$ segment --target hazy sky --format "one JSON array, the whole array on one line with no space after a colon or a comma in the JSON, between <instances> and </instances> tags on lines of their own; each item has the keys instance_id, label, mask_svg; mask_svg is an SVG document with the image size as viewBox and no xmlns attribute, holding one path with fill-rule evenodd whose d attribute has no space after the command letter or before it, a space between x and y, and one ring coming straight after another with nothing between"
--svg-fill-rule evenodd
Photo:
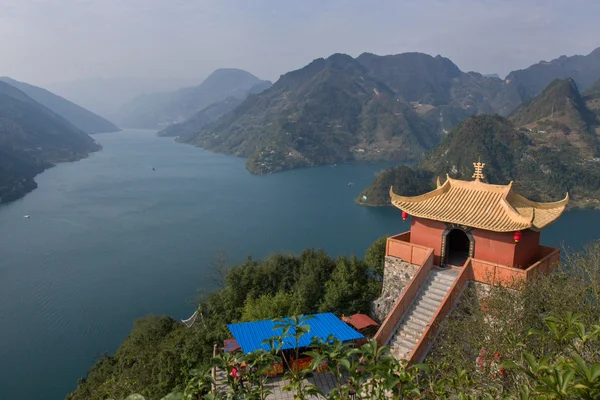
<instances>
[{"instance_id":1,"label":"hazy sky","mask_svg":"<svg viewBox=\"0 0 600 400\"><path fill-rule=\"evenodd\" d=\"M363 52L386 54L416 51L449 57L463 70L504 75L511 70L526 67L542 59L548 60L562 55L587 54L600 44L600 0L257 0L0 0L0 74L42 85L59 81L67 81L96 76L111 77L133 76L146 77L181 77L201 79L218 67L236 67L248 70L261 78L274 80L287 71L299 68L316 58L340 52L356 56Z\"/></svg>"}]
</instances>

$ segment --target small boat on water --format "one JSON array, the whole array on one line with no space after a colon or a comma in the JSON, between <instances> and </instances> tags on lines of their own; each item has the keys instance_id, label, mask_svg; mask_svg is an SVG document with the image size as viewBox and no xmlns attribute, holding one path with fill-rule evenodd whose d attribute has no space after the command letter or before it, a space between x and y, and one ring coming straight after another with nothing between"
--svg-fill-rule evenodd
<instances>
[{"instance_id":1,"label":"small boat on water","mask_svg":"<svg viewBox=\"0 0 600 400\"><path fill-rule=\"evenodd\" d=\"M30 215L24 215L24 217L22 218L29 219L30 217Z\"/></svg>"},{"instance_id":2,"label":"small boat on water","mask_svg":"<svg viewBox=\"0 0 600 400\"><path fill-rule=\"evenodd\" d=\"M353 182L349 182L348 185L349 186L351 186L355 184Z\"/></svg>"}]
</instances>

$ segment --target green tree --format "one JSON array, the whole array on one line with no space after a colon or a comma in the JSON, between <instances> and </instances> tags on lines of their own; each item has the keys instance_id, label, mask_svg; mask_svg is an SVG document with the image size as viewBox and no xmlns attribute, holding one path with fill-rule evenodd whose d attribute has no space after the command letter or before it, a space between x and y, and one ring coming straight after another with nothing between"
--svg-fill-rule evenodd
<instances>
[{"instance_id":1,"label":"green tree","mask_svg":"<svg viewBox=\"0 0 600 400\"><path fill-rule=\"evenodd\" d=\"M351 314L359 312L367 312L370 306L369 301L371 297L371 288L367 264L363 261L358 259L354 256L347 258L342 256L337 259L336 266L330 278L325 285L326 292L323 301L318 309L323 312L332 311L342 314Z\"/></svg>"},{"instance_id":2,"label":"green tree","mask_svg":"<svg viewBox=\"0 0 600 400\"><path fill-rule=\"evenodd\" d=\"M264 295L257 298L248 298L245 303L243 308L241 320L244 321L252 321L268 319L282 318L294 314L294 294L281 291L273 295Z\"/></svg>"},{"instance_id":3,"label":"green tree","mask_svg":"<svg viewBox=\"0 0 600 400\"><path fill-rule=\"evenodd\" d=\"M383 280L384 269L385 261L385 256L387 240L388 236L382 236L373 243L367 250L365 256L365 261L370 271L377 280Z\"/></svg>"}]
</instances>

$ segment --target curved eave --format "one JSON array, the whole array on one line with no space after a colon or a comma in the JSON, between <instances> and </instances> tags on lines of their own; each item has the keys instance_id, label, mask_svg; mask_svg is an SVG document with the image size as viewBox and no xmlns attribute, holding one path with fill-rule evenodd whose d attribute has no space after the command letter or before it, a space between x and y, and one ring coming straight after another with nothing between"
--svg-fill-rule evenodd
<instances>
[{"instance_id":1,"label":"curved eave","mask_svg":"<svg viewBox=\"0 0 600 400\"><path fill-rule=\"evenodd\" d=\"M569 200L569 194L567 193L565 197L561 200L556 202L542 203L530 201L533 203L534 215L533 225L532 229L539 231L543 229L556 221L562 214L566 208ZM551 216L544 216L539 214L551 214Z\"/></svg>"},{"instance_id":2,"label":"curved eave","mask_svg":"<svg viewBox=\"0 0 600 400\"><path fill-rule=\"evenodd\" d=\"M528 229L539 231L554 222L561 216L565 209L569 199L568 193L562 201L543 203L531 201L512 191L512 182L508 185L491 185L480 182L473 182L463 183L463 181L454 180L448 177L444 184L434 190L418 196L401 196L394 193L390 186L390 196L392 204L412 216L432 220L463 225L485 230L499 232L509 232ZM501 195L500 203L506 214L506 218L502 224L497 220L492 223L473 221L467 221L457 218L438 218L430 213L419 211L417 204L444 194L450 189L452 182L456 185L485 185L487 190L491 190Z\"/></svg>"},{"instance_id":3,"label":"curved eave","mask_svg":"<svg viewBox=\"0 0 600 400\"><path fill-rule=\"evenodd\" d=\"M417 203L428 199L444 193L450 188L450 183L448 179L444 184L433 190L424 194L415 196L402 196L398 195L393 192L393 186L390 187L390 196L392 204L398 207L396 203L408 204L413 203Z\"/></svg>"}]
</instances>

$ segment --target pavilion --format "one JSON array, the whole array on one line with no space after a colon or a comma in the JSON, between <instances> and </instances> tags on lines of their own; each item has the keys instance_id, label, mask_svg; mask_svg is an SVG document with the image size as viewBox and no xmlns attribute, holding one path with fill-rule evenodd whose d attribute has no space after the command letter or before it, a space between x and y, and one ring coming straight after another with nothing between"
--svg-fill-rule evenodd
<instances>
[{"instance_id":1,"label":"pavilion","mask_svg":"<svg viewBox=\"0 0 600 400\"><path fill-rule=\"evenodd\" d=\"M376 301L376 312L383 321L375 337L380 345L388 344L396 357L419 362L428 352L438 332L440 324L470 283L479 285L480 293L486 292L485 286L496 285L518 288L523 283L549 273L557 266L560 259L560 250L540 245L540 232L559 218L566 208L569 198L568 194L560 201L545 203L530 200L515 192L512 184L498 185L485 182L483 173L484 163L476 162L473 182L447 177L443 185L438 178L436 190L417 196L400 196L390 187L391 203L402 211L402 219L411 218L409 231L387 238L384 279L382 296Z\"/></svg>"}]
</instances>

